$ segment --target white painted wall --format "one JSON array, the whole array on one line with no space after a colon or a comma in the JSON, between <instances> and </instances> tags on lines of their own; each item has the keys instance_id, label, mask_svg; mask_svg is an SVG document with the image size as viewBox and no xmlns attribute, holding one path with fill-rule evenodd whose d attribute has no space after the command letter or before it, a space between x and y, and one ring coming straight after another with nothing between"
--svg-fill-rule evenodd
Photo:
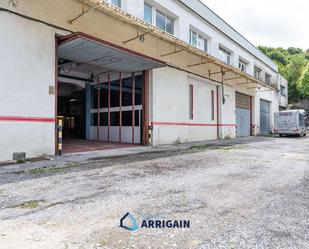
<instances>
[{"instance_id":1,"label":"white painted wall","mask_svg":"<svg viewBox=\"0 0 309 249\"><path fill-rule=\"evenodd\" d=\"M254 75L254 66L258 66L262 71L262 80L265 80L265 73L271 74L271 83L286 84L286 80L279 76L282 80L278 83L278 77L277 68L271 60L264 55L265 61L262 60L250 53L229 37L203 19L195 13L182 5L178 0L145 0L149 4L175 18L175 36L189 43L190 36L189 33L191 27L200 34L209 39L208 44L209 49L208 53L218 58L219 58L219 46L225 47L232 51L232 65L237 68L238 66L238 62L240 58L248 62L247 74ZM128 12L142 19L143 17L144 0L133 0L135 4L127 3L126 7ZM228 127L224 127L221 129L222 137L234 137L234 128ZM258 98L269 99L270 94L267 92L261 92L255 99L259 102ZM274 105L280 104L278 102L278 93L274 91L271 95L274 98L270 100ZM281 96L280 100L281 105L287 105L287 98ZM223 108L223 114L228 110L224 109L230 109L229 112L234 107L227 104ZM232 98L230 103L234 105ZM213 17L209 16L207 18L211 19ZM230 37L233 37L232 33L230 33ZM231 90L226 87L227 91ZM230 98L226 98L228 102ZM226 119L225 115L222 119ZM229 122L233 120L225 120ZM256 105L257 108L260 105Z\"/></svg>"},{"instance_id":2,"label":"white painted wall","mask_svg":"<svg viewBox=\"0 0 309 249\"><path fill-rule=\"evenodd\" d=\"M217 130L216 126L217 120L216 114L214 122L211 119L211 99L210 90L216 91L217 84L200 78L179 70L168 67L164 68L152 70L150 83L151 95L150 101L151 105L151 115L150 121L154 123L152 137L153 145L157 145L166 144L208 140L217 138ZM274 123L273 113L278 111L278 95L276 91L256 92L256 89L248 89L245 85L234 87L231 85L225 85L224 90L225 104L222 100L222 86L218 84L219 88L219 138L235 138L236 136L236 119L236 91L251 96L253 100L252 106L253 110L252 115L252 123L255 127L254 134L260 134L260 103L261 99L265 100L270 102L270 127L273 128L273 121ZM194 85L194 120L189 120L189 84ZM200 124L213 124L215 127L203 126ZM216 93L215 95L215 104L216 102ZM215 105L215 114L217 112ZM159 124L163 122L168 124Z\"/></svg>"},{"instance_id":3,"label":"white painted wall","mask_svg":"<svg viewBox=\"0 0 309 249\"><path fill-rule=\"evenodd\" d=\"M55 80L55 30L42 24L37 23L18 17L14 15L2 12L0 15L0 29L2 34L0 40L0 66L1 70L0 79L0 116L36 117L55 118L55 95L49 95L49 86L54 86ZM0 161L12 159L13 152L26 152L28 157L35 157L44 154L53 155L55 150L54 131L55 123L25 122L8 122L0 121Z\"/></svg>"},{"instance_id":4,"label":"white painted wall","mask_svg":"<svg viewBox=\"0 0 309 249\"><path fill-rule=\"evenodd\" d=\"M237 43L204 20L195 13L187 8L177 0L133 0L132 3L127 1L126 10L130 13L142 19L144 16L144 2L146 2L175 18L175 36L189 43L190 35L189 36L190 27L192 27L200 33L200 34L210 38L209 43L210 50L208 52L219 59L219 45L222 45L232 51L232 57L233 65L238 68L238 62L240 57L249 62L247 73L253 75L254 64L262 69L262 76L266 72L271 75L273 80L276 80L277 76L277 72L270 68L267 63L271 63L273 67L277 68L271 60L267 58L268 59L266 63L250 53L239 45Z\"/></svg>"},{"instance_id":5,"label":"white painted wall","mask_svg":"<svg viewBox=\"0 0 309 249\"><path fill-rule=\"evenodd\" d=\"M273 91L269 91L267 92L258 92L256 97L255 100L254 117L255 115L256 119L254 123L256 126L256 134L259 134L260 132L260 99L262 99L270 102L270 127L272 131L274 127L274 112L280 111L279 110L279 104L278 93Z\"/></svg>"},{"instance_id":6,"label":"white painted wall","mask_svg":"<svg viewBox=\"0 0 309 249\"><path fill-rule=\"evenodd\" d=\"M3 34L0 39L1 43L0 50L0 66L1 70L0 79L0 116L44 117L49 118L55 117L55 95L49 95L49 86L54 86L55 78L55 35L58 31L48 26L6 13L0 13L0 27ZM198 124L216 124L217 117L214 121L210 120L210 90L216 91L216 85L182 71L170 68L163 68L151 71L151 100L150 121L159 122L172 122ZM26 152L28 157L33 157L45 154L54 154L55 143L54 138L54 123L26 122L6 122L0 121L0 161L12 159L13 152ZM186 9L175 0L156 0L157 7L167 10L177 17L175 24L175 35L188 42L190 25L211 38L210 54L218 57L218 46L221 44L233 51L233 63L237 68L239 55L250 62L249 73L253 74L253 65L257 65L275 77L276 73L235 43L192 12ZM177 126L155 126L153 132L153 145L179 142L197 141L217 138L217 126L193 126L179 125ZM240 90L230 86L225 86L225 97L226 101L224 105L220 104L220 124L235 124L235 91ZM259 127L259 98L272 102L272 111L278 110L278 94L274 92L264 92L256 94L255 91L249 91L249 95L254 96L254 123ZM129 12L143 19L143 0L133 0L128 4L124 5ZM194 120L189 120L188 86L191 82L194 86ZM220 138L235 137L235 127L223 126L220 130ZM95 137L94 129L91 134Z\"/></svg>"},{"instance_id":7,"label":"white painted wall","mask_svg":"<svg viewBox=\"0 0 309 249\"><path fill-rule=\"evenodd\" d=\"M236 107L235 96L235 88L227 85L225 85L224 89L225 103L223 106L222 97L222 88L220 88L220 95L219 93L220 102L219 100L221 110L220 113L221 114L220 121L221 124L236 124L236 115L235 111ZM236 127L230 126L223 126L221 127L220 128L220 138L235 138L236 136Z\"/></svg>"},{"instance_id":8,"label":"white painted wall","mask_svg":"<svg viewBox=\"0 0 309 249\"><path fill-rule=\"evenodd\" d=\"M201 79L182 71L167 67L159 69L152 70L151 89L151 97L150 101L151 105L151 114L150 121L155 123L158 122L171 122L177 124L163 125L158 125L154 124L153 135L152 133L153 145L177 143L182 143L192 141L199 141L213 139L217 139L217 130L216 126L217 120L216 113L216 94L215 95L215 119L211 121L211 90L216 91L216 85L212 84L208 81ZM193 84L194 94L194 116L193 120L190 120L189 115L189 84ZM209 124L215 126L203 126L203 124ZM191 126L185 124L191 124Z\"/></svg>"}]
</instances>

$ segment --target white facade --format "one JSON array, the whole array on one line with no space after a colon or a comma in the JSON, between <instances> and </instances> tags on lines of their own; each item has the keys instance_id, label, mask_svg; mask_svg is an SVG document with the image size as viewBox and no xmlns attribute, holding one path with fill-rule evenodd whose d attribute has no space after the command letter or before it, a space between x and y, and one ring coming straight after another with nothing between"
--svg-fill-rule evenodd
<instances>
[{"instance_id":1,"label":"white facade","mask_svg":"<svg viewBox=\"0 0 309 249\"><path fill-rule=\"evenodd\" d=\"M202 36L208 39L208 53L220 59L219 48L220 46L231 51L231 65L238 67L239 59L241 59L248 62L248 69L246 72L251 75L254 75L254 66L259 67L262 71L262 79L265 80L265 73L272 75L272 82L276 83L277 75L277 67L274 62L251 44L247 45L248 49L254 52L254 54L250 52L240 45L246 46L244 43L249 43L248 41L231 28L226 30L227 33L223 33L219 28L224 25L229 27L224 21L217 17L217 20L213 20L215 27L208 22L208 19L212 19L215 15L205 5L201 4L202 8L209 11L203 14L209 14L209 16L203 16L203 18L193 11L198 11L198 9L191 10L181 3L183 1L173 0L134 0L134 5L131 1L124 3L123 8L130 13L144 20L144 2L152 6L174 19L174 35L178 38L190 44L190 29L192 29ZM236 37L237 36L238 40L234 40L230 37ZM198 0L190 1L191 2L199 2Z\"/></svg>"},{"instance_id":2,"label":"white facade","mask_svg":"<svg viewBox=\"0 0 309 249\"><path fill-rule=\"evenodd\" d=\"M283 108L287 106L287 81L278 74L276 65L240 35L212 13L206 6L201 5L204 9L190 10L186 5L193 8L200 5L199 1L154 0L145 0L151 6L153 15L158 11L173 21L174 35L190 44L190 31L194 31L198 35L207 41L207 52L220 59L220 47L229 52L231 65L237 68L240 60L246 64L246 73L254 76L254 66L259 67L262 71L262 81L268 73L271 77L271 84L276 84L278 91L257 92L256 89L248 89L244 86L235 86L235 84L221 84L172 67L149 70L149 125L153 127L151 135L151 144L155 145L207 140L221 138L236 138L236 92L244 93L252 97L252 124L255 129L253 134L258 134L260 126L260 99L269 101L271 113L270 118L270 127L273 127L273 113L279 109L279 105ZM36 157L46 154L52 156L55 152L55 136L56 98L54 90L55 84L56 61L55 36L70 34L36 21L28 20L17 15L0 12L0 28L5 35L1 36L0 51L0 65L1 69L0 80L0 160L11 160L14 152L26 152L28 157ZM139 18L144 20L144 0L122 0L121 4L123 9ZM97 127L91 127L87 138L93 139L97 137ZM190 103L189 88L191 84L193 88L192 104ZM0 1L1 7L7 8L9 4ZM123 137L125 143L132 137ZM102 136L105 127L100 127ZM141 127L136 127L136 136ZM86 76L78 73L74 76ZM189 117L192 110L193 118ZM135 137L137 142L141 137ZM201 50L206 46L200 46ZM97 112L94 108L91 112Z\"/></svg>"},{"instance_id":3,"label":"white facade","mask_svg":"<svg viewBox=\"0 0 309 249\"><path fill-rule=\"evenodd\" d=\"M172 68L165 67L165 68L153 70L151 88L151 120L154 124L153 137L153 145L176 143L182 143L191 141L208 140L217 138L217 132L216 123L217 117L216 94L214 94L214 117L212 121L211 106L211 91L216 92L216 85L208 81ZM189 84L193 85L193 119L190 119L189 110Z\"/></svg>"},{"instance_id":4,"label":"white facade","mask_svg":"<svg viewBox=\"0 0 309 249\"><path fill-rule=\"evenodd\" d=\"M144 3L153 7L153 20L157 10L165 14L174 20L174 36L194 45L190 36L191 31L192 31L207 40L207 52L212 55L226 62L228 62L220 54L220 48L228 52L230 57L228 60L232 66L239 68L239 62L245 64L245 72L253 76L255 75L254 68L257 67L260 71L259 79L275 87L278 91L254 91L241 87L239 89L228 85L224 87L225 104L219 106L220 110L219 113L220 127L219 138L235 138L235 127L229 125L235 124L235 93L236 91L250 95L253 99L253 104L252 122L254 134L260 134L260 100L268 101L270 106L270 129L273 130L273 113L279 110L279 105L283 107L287 107L287 82L278 72L277 66L271 59L261 52L243 37L199 1L155 0L136 0L134 4L129 4L123 5L123 8L130 13L142 19L144 18ZM203 93L195 94L195 102L197 106L197 117L193 120L188 120L188 91L187 86L191 80L190 74L169 69L155 69L153 73L153 109L158 111L153 113L152 120L156 123L157 120L167 120L177 124L172 125L154 126L153 136L154 144L158 144L193 141L211 139L217 138L216 132L216 128L210 126L211 122L200 117L203 113L202 108L207 106L204 99ZM209 87L209 84L202 80L200 84L195 87L197 91L203 91L203 88ZM171 96L163 96L169 94L173 90L167 91L169 87L177 89L177 94L171 98ZM168 113L162 113L160 110L169 105ZM285 88L285 96L281 95L280 88ZM195 124L197 126L189 126L187 122ZM164 85L167 76L169 80ZM156 25L155 20L151 24ZM267 82L267 76L271 78ZM205 126L199 126L202 122ZM210 111L209 106L206 113Z\"/></svg>"},{"instance_id":5,"label":"white facade","mask_svg":"<svg viewBox=\"0 0 309 249\"><path fill-rule=\"evenodd\" d=\"M1 53L0 64L1 71L0 78L0 119L8 119L11 121L0 121L0 160L7 160L12 159L13 152L27 152L27 157L36 157L45 154L51 155L55 153L55 98L54 94L49 94L49 88L54 87L55 81L55 34L56 30L49 28L44 25L25 20L10 14L4 13L0 13L0 20L1 31L6 34L1 37L0 55Z\"/></svg>"}]
</instances>

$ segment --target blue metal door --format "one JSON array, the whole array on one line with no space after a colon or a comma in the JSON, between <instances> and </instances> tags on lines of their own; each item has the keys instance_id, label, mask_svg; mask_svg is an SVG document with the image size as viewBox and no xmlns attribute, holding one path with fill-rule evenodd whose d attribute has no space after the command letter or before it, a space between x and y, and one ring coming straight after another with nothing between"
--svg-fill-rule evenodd
<instances>
[{"instance_id":1,"label":"blue metal door","mask_svg":"<svg viewBox=\"0 0 309 249\"><path fill-rule=\"evenodd\" d=\"M236 122L237 126L236 135L238 137L245 137L250 136L250 110L241 108L236 108Z\"/></svg>"},{"instance_id":2,"label":"blue metal door","mask_svg":"<svg viewBox=\"0 0 309 249\"><path fill-rule=\"evenodd\" d=\"M260 133L266 135L264 134L269 134L270 130L270 102L266 101L261 99L260 102Z\"/></svg>"},{"instance_id":3,"label":"blue metal door","mask_svg":"<svg viewBox=\"0 0 309 249\"><path fill-rule=\"evenodd\" d=\"M252 102L251 97L245 94L238 92L236 92L236 122L237 126L236 131L236 136L239 137L246 137L251 135L251 107L252 105L251 100Z\"/></svg>"}]
</instances>

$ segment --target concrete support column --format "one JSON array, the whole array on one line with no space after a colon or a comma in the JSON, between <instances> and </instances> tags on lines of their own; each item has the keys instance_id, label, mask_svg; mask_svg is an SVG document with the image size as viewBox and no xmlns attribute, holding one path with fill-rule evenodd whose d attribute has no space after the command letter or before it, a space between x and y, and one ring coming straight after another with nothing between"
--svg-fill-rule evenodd
<instances>
[{"instance_id":1,"label":"concrete support column","mask_svg":"<svg viewBox=\"0 0 309 249\"><path fill-rule=\"evenodd\" d=\"M217 105L216 107L217 113L216 117L217 115L217 137L218 139L222 139L223 137L223 133L222 128L223 130L222 123L223 125L222 113L223 107L222 109L223 103L222 86L217 86L216 101Z\"/></svg>"},{"instance_id":2,"label":"concrete support column","mask_svg":"<svg viewBox=\"0 0 309 249\"><path fill-rule=\"evenodd\" d=\"M89 83L86 83L85 92L85 112L86 110L85 117L86 121L85 123L86 135L86 139L90 139L90 133L91 119L91 115L90 111L91 107L91 98L92 100L91 91L91 87Z\"/></svg>"}]
</instances>

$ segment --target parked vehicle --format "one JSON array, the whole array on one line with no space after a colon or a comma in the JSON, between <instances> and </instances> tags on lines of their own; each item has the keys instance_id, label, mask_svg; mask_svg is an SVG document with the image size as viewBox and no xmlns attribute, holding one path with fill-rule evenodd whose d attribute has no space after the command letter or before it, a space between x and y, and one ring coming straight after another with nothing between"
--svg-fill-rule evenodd
<instances>
[{"instance_id":1,"label":"parked vehicle","mask_svg":"<svg viewBox=\"0 0 309 249\"><path fill-rule=\"evenodd\" d=\"M306 133L307 129L305 119L306 121L306 112L303 110L289 110L285 111L275 112L274 117L274 130L275 134L279 134L279 136L286 135L297 135L301 136L302 135L306 136Z\"/></svg>"}]
</instances>

